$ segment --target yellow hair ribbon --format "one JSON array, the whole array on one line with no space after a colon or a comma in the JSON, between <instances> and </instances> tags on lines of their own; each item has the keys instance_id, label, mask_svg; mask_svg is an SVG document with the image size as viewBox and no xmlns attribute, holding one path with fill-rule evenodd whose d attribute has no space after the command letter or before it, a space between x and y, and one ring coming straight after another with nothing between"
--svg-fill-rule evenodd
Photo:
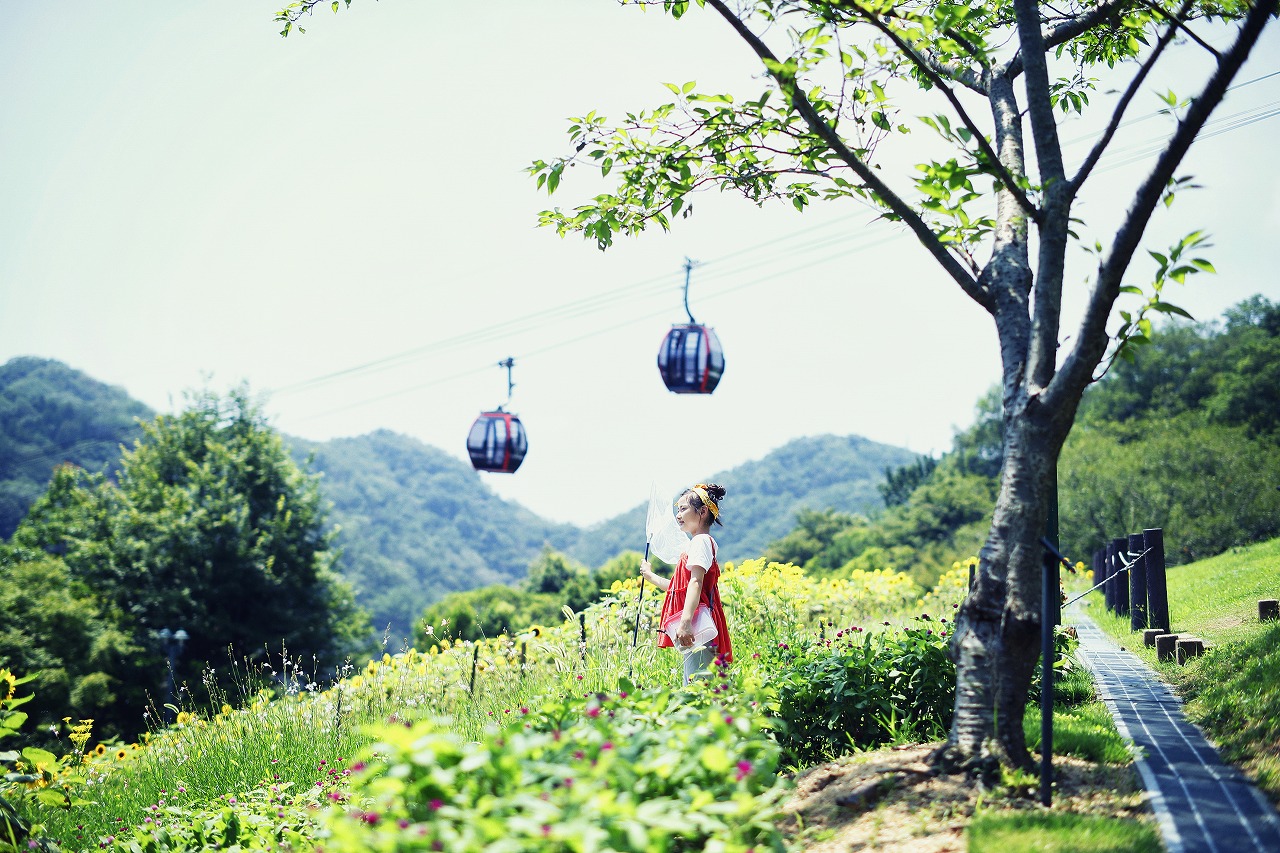
<instances>
[{"instance_id":1,"label":"yellow hair ribbon","mask_svg":"<svg viewBox=\"0 0 1280 853\"><path fill-rule=\"evenodd\" d=\"M713 520L718 519L719 510L717 505L710 496L707 490L706 484L695 484L691 489L700 499L703 505L709 509Z\"/></svg>"}]
</instances>

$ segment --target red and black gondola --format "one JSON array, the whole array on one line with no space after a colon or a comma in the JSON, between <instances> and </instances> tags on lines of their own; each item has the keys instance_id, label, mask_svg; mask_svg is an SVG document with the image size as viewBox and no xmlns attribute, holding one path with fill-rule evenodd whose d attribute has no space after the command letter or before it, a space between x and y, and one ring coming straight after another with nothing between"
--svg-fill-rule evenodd
<instances>
[{"instance_id":1,"label":"red and black gondola","mask_svg":"<svg viewBox=\"0 0 1280 853\"><path fill-rule=\"evenodd\" d=\"M685 258L684 306L689 318L689 323L674 324L664 339L658 353L657 364L664 383L670 392L683 394L710 394L715 390L722 376L725 363L723 350L713 328L696 322L689 310L688 295L690 274L695 262Z\"/></svg>"},{"instance_id":2,"label":"red and black gondola","mask_svg":"<svg viewBox=\"0 0 1280 853\"><path fill-rule=\"evenodd\" d=\"M495 410L481 412L471 426L466 442L468 454L475 470L499 473L514 473L524 460L528 447L527 433L518 416L505 410L504 406L498 406ZM510 376L514 361L511 357L497 365L508 369L508 406L514 385Z\"/></svg>"}]
</instances>

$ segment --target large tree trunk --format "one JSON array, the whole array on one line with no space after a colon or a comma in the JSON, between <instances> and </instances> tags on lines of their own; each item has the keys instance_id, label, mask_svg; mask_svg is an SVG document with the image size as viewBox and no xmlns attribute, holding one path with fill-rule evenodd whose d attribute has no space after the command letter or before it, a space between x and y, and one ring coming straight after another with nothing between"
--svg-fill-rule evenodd
<instances>
[{"instance_id":1,"label":"large tree trunk","mask_svg":"<svg viewBox=\"0 0 1280 853\"><path fill-rule=\"evenodd\" d=\"M1012 410L1006 409L1005 456L992 526L982 551L973 589L959 610L950 653L958 668L955 712L948 742L934 754L934 761L946 770L971 770L985 775L996 774L1001 764L1031 769L1034 765L1026 746L1022 723L1032 676L1040 653L1040 612L1043 548L1039 541L1043 534L1058 455L1075 412L1046 413L1035 398L1020 395Z\"/></svg>"}]
</instances>

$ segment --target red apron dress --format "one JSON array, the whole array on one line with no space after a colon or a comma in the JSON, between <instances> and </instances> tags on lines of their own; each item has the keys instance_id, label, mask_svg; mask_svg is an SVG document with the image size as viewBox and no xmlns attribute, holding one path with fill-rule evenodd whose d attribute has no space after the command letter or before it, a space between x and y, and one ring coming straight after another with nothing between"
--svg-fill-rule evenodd
<instances>
[{"instance_id":1,"label":"red apron dress","mask_svg":"<svg viewBox=\"0 0 1280 853\"><path fill-rule=\"evenodd\" d=\"M710 606L712 618L717 630L717 636L709 645L714 646L720 659L726 664L732 662L732 647L727 623L718 589L720 570L715 553L716 549L713 543L713 562L705 573L700 603ZM687 553L682 553L663 601L659 625L666 625L669 620L678 617L683 610L686 592L691 578ZM659 632L658 647L674 647L674 641L664 632Z\"/></svg>"}]
</instances>

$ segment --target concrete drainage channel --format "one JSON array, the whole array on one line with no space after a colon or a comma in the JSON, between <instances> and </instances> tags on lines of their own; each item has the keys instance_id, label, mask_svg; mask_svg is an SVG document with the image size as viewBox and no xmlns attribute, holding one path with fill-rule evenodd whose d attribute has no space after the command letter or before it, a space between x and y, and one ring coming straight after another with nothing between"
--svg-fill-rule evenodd
<instances>
[{"instance_id":1,"label":"concrete drainage channel","mask_svg":"<svg viewBox=\"0 0 1280 853\"><path fill-rule=\"evenodd\" d=\"M1214 747L1183 714L1182 703L1156 673L1137 656L1122 649L1086 617L1076 614L1074 620L1080 641L1079 656L1092 672L1099 697L1111 712L1121 735L1134 743L1137 752L1136 763L1155 810L1163 840L1170 853L1280 853L1280 817L1263 795L1237 770L1223 763Z\"/></svg>"}]
</instances>

